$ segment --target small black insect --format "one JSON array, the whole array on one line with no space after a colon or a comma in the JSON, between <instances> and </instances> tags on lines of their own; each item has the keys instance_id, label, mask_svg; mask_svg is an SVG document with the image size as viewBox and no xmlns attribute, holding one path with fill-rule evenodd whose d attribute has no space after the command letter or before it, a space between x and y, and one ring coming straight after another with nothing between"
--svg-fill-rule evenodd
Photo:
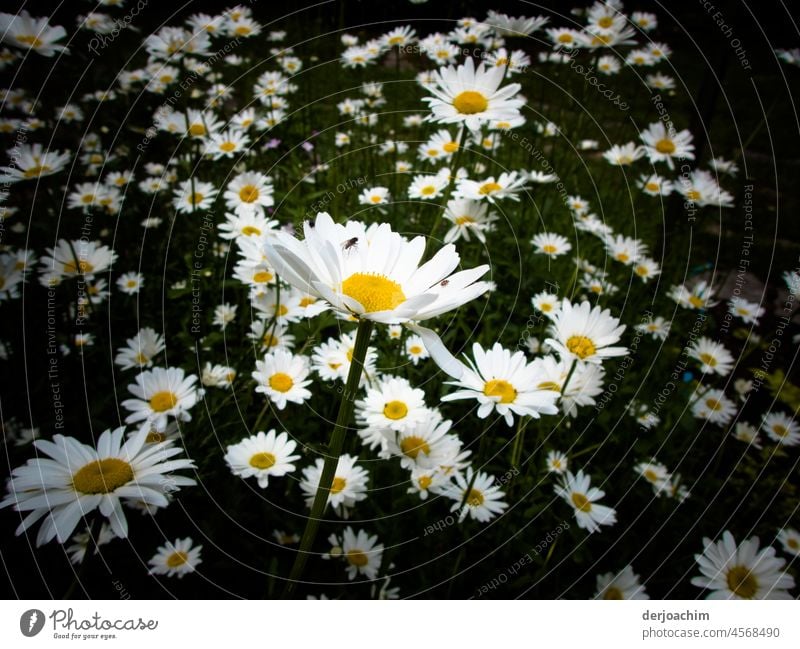
<instances>
[{"instance_id":1,"label":"small black insect","mask_svg":"<svg viewBox=\"0 0 800 649\"><path fill-rule=\"evenodd\" d=\"M445 287L449 284L449 280L445 279L440 282L440 286Z\"/></svg>"},{"instance_id":2,"label":"small black insect","mask_svg":"<svg viewBox=\"0 0 800 649\"><path fill-rule=\"evenodd\" d=\"M354 237L342 243L342 249L345 251L349 250L356 247L358 243L358 237Z\"/></svg>"}]
</instances>

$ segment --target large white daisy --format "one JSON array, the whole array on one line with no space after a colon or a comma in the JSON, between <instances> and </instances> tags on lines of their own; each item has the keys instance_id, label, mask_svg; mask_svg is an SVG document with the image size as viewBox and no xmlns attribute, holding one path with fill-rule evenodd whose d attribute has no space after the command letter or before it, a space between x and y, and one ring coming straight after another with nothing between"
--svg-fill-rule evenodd
<instances>
[{"instance_id":1,"label":"large white daisy","mask_svg":"<svg viewBox=\"0 0 800 649\"><path fill-rule=\"evenodd\" d=\"M433 72L433 83L426 89L435 96L423 98L432 111L431 121L445 123L463 123L472 131L478 130L483 123L501 120L513 120L519 116L519 109L524 103L522 98L514 98L522 87L516 83L500 88L505 72L502 67L486 67L482 62L476 69L472 58L467 58L464 64L457 67L449 66Z\"/></svg>"},{"instance_id":2,"label":"large white daisy","mask_svg":"<svg viewBox=\"0 0 800 649\"><path fill-rule=\"evenodd\" d=\"M32 459L12 472L8 496L0 503L0 508L13 505L15 510L28 513L15 532L19 535L44 516L37 538L37 545L42 545L55 538L60 543L66 542L82 518L96 509L106 518L117 536L127 538L128 525L121 501L143 502L152 507L166 507L169 502L166 494L182 486L194 485L195 481L184 476L172 475L173 471L194 468L193 461L187 458L170 459L182 452L182 448L173 446L171 441L146 445L149 429L144 426L123 444L124 427L104 431L97 440L96 447L84 444L74 438L56 434L52 440L35 440L35 448L48 457Z\"/></svg>"}]
</instances>

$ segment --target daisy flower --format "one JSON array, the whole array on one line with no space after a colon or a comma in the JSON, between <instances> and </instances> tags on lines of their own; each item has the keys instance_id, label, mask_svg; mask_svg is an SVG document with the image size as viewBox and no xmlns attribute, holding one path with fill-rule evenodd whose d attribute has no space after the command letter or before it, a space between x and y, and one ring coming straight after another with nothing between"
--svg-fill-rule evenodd
<instances>
[{"instance_id":1,"label":"daisy flower","mask_svg":"<svg viewBox=\"0 0 800 649\"><path fill-rule=\"evenodd\" d=\"M537 389L550 390L558 395L560 407L564 413L572 417L577 416L579 407L595 405L595 397L603 392L603 382L606 373L601 366L590 363L577 364L564 391L564 384L571 371L571 363L565 360L559 360L550 355L532 360L532 365L538 375Z\"/></svg>"},{"instance_id":2,"label":"daisy flower","mask_svg":"<svg viewBox=\"0 0 800 649\"><path fill-rule=\"evenodd\" d=\"M307 378L310 372L309 360L303 355L295 355L285 349L278 348L264 356L263 360L256 360L256 370L252 372L252 377L257 383L256 392L265 394L269 400L280 410L284 409L288 402L301 404L311 397L311 392L305 387L312 382Z\"/></svg>"},{"instance_id":3,"label":"daisy flower","mask_svg":"<svg viewBox=\"0 0 800 649\"><path fill-rule=\"evenodd\" d=\"M510 427L513 423L513 415L539 417L543 414L555 414L559 411L555 405L559 395L551 390L539 388L540 374L532 363L528 363L522 351L511 352L496 342L490 350L484 350L479 343L474 343L473 348L474 361L467 358L469 366L464 366L460 379L446 382L451 385L459 386L460 390L442 397L443 402L465 399L477 399L479 406L477 414L479 418L484 419L494 410L503 417Z\"/></svg>"},{"instance_id":4,"label":"daisy flower","mask_svg":"<svg viewBox=\"0 0 800 649\"><path fill-rule=\"evenodd\" d=\"M734 316L741 319L746 324L757 325L759 319L765 314L765 309L757 303L749 302L739 297L734 297L729 301L728 308L729 312Z\"/></svg>"},{"instance_id":5,"label":"daisy flower","mask_svg":"<svg viewBox=\"0 0 800 649\"><path fill-rule=\"evenodd\" d=\"M645 283L662 272L657 262L648 257L640 257L633 265L633 272Z\"/></svg>"},{"instance_id":6,"label":"daisy flower","mask_svg":"<svg viewBox=\"0 0 800 649\"><path fill-rule=\"evenodd\" d=\"M411 486L407 489L407 493L414 494L418 494L421 500L426 500L431 493L436 494L443 493L450 484L449 480L445 473L437 468L431 469L427 469L416 466L411 470L410 477Z\"/></svg>"},{"instance_id":7,"label":"daisy flower","mask_svg":"<svg viewBox=\"0 0 800 649\"><path fill-rule=\"evenodd\" d=\"M187 180L180 183L178 187L174 191L173 205L177 212L188 213L208 209L213 203L217 195L218 190L214 188L213 183L197 181Z\"/></svg>"},{"instance_id":8,"label":"daisy flower","mask_svg":"<svg viewBox=\"0 0 800 649\"><path fill-rule=\"evenodd\" d=\"M619 324L619 319L611 316L609 311L596 306L593 309L587 301L575 306L566 298L562 302L560 308L553 316L553 321L550 329L551 337L544 341L565 360L572 359L599 364L607 358L626 355L628 351L626 347L612 347L620 338L626 327Z\"/></svg>"},{"instance_id":9,"label":"daisy flower","mask_svg":"<svg viewBox=\"0 0 800 649\"><path fill-rule=\"evenodd\" d=\"M412 335L407 338L405 345L405 350L406 354L413 364L416 366L421 359L426 359L430 356L425 347L422 338L416 335Z\"/></svg>"},{"instance_id":10,"label":"daisy flower","mask_svg":"<svg viewBox=\"0 0 800 649\"><path fill-rule=\"evenodd\" d=\"M676 132L672 126L668 129L663 122L659 121L651 124L640 133L640 138L644 144L645 151L651 163L666 162L670 169L674 169L674 158L694 160L694 147L691 133L687 130Z\"/></svg>"},{"instance_id":11,"label":"daisy flower","mask_svg":"<svg viewBox=\"0 0 800 649\"><path fill-rule=\"evenodd\" d=\"M758 430L752 425L746 422L737 422L731 435L737 440L745 443L752 447L760 450L762 447L759 437Z\"/></svg>"},{"instance_id":12,"label":"daisy flower","mask_svg":"<svg viewBox=\"0 0 800 649\"><path fill-rule=\"evenodd\" d=\"M680 306L692 310L703 309L710 308L717 305L717 301L713 300L714 288L705 281L700 281L691 289L683 285L675 285L670 289L669 296Z\"/></svg>"},{"instance_id":13,"label":"daisy flower","mask_svg":"<svg viewBox=\"0 0 800 649\"><path fill-rule=\"evenodd\" d=\"M449 173L444 174L440 172L439 173L414 176L408 189L408 197L414 199L427 200L431 200L439 197L450 182Z\"/></svg>"},{"instance_id":14,"label":"daisy flower","mask_svg":"<svg viewBox=\"0 0 800 649\"><path fill-rule=\"evenodd\" d=\"M425 247L425 239L420 236L409 241L391 229L388 224L381 224L373 228L368 238L364 224L350 222L347 227L335 224L327 213L319 213L314 223L304 223L305 241L300 241L285 233L276 233L274 239L265 244L267 258L283 279L299 290L327 301L337 312L388 324L405 323L425 341L425 346L438 365L447 372L460 372L460 366L445 348L437 334L415 323L450 311L483 294L490 286L477 280L490 268L486 265L453 273L461 260L452 244L448 244L435 253L429 261L419 266Z\"/></svg>"},{"instance_id":15,"label":"daisy flower","mask_svg":"<svg viewBox=\"0 0 800 649\"><path fill-rule=\"evenodd\" d=\"M232 210L239 215L262 211L263 209L274 205L272 179L264 174L257 172L244 172L234 177L227 186L223 196L227 208Z\"/></svg>"},{"instance_id":16,"label":"daisy flower","mask_svg":"<svg viewBox=\"0 0 800 649\"><path fill-rule=\"evenodd\" d=\"M67 35L63 26L50 26L48 17L34 18L26 11L22 11L16 14L0 13L0 42L25 50L30 50L46 57L51 57L58 52L67 52L66 46L55 43Z\"/></svg>"},{"instance_id":17,"label":"daisy flower","mask_svg":"<svg viewBox=\"0 0 800 649\"><path fill-rule=\"evenodd\" d=\"M555 450L550 450L546 458L546 467L548 472L560 475L566 472L568 465L568 459L565 453Z\"/></svg>"},{"instance_id":18,"label":"daisy flower","mask_svg":"<svg viewBox=\"0 0 800 649\"><path fill-rule=\"evenodd\" d=\"M699 207L710 206L724 207L728 208L733 207L734 197L728 192L722 189L715 178L707 170L694 170L686 177L681 177L676 184L677 191L690 203Z\"/></svg>"},{"instance_id":19,"label":"daisy flower","mask_svg":"<svg viewBox=\"0 0 800 649\"><path fill-rule=\"evenodd\" d=\"M496 199L509 198L519 202L519 193L526 189L526 177L515 171L510 172L503 172L497 179L493 176L480 181L471 180L467 178L459 179L453 197L480 201L485 199L493 203Z\"/></svg>"},{"instance_id":20,"label":"daisy flower","mask_svg":"<svg viewBox=\"0 0 800 649\"><path fill-rule=\"evenodd\" d=\"M658 462L654 459L648 462L640 462L634 467L634 471L652 485L654 493L658 496L662 495L671 485L671 476L666 466Z\"/></svg>"},{"instance_id":21,"label":"daisy flower","mask_svg":"<svg viewBox=\"0 0 800 649\"><path fill-rule=\"evenodd\" d=\"M349 525L344 531L341 540L334 534L328 537L332 547L329 553L322 558L343 558L347 565L348 580L352 580L361 574L370 580L376 579L378 571L381 566L384 546L378 543L378 537L374 535L370 536L366 531L360 530L356 533Z\"/></svg>"},{"instance_id":22,"label":"daisy flower","mask_svg":"<svg viewBox=\"0 0 800 649\"><path fill-rule=\"evenodd\" d=\"M118 289L123 293L130 295L138 294L144 282L144 277L141 273L135 272L128 272L119 277L116 282Z\"/></svg>"},{"instance_id":23,"label":"daisy flower","mask_svg":"<svg viewBox=\"0 0 800 649\"><path fill-rule=\"evenodd\" d=\"M784 552L796 556L800 556L800 533L794 529L790 528L785 528L780 530L777 536L777 540L782 544Z\"/></svg>"},{"instance_id":24,"label":"daisy flower","mask_svg":"<svg viewBox=\"0 0 800 649\"><path fill-rule=\"evenodd\" d=\"M72 544L66 548L66 552L69 554L71 563L75 565L82 563L90 546L94 548L94 554L98 554L100 546L107 544L117 537L110 525L103 521L96 539L92 539L91 528L87 526L83 532L72 535Z\"/></svg>"},{"instance_id":25,"label":"daisy flower","mask_svg":"<svg viewBox=\"0 0 800 649\"><path fill-rule=\"evenodd\" d=\"M721 540L714 542L708 538L703 539L704 546L703 553L695 555L695 559L699 565L701 576L692 578L691 582L694 586L710 590L707 599L732 599L741 600L764 599L793 599L788 591L795 586L794 578L782 570L786 561L775 556L775 549L769 546L759 550L759 537L753 537L738 545L730 531L725 530Z\"/></svg>"},{"instance_id":26,"label":"daisy flower","mask_svg":"<svg viewBox=\"0 0 800 649\"><path fill-rule=\"evenodd\" d=\"M386 448L380 455L390 457L398 457L403 468L409 470L418 467L428 469L435 469L442 465L447 464L449 459L459 454L461 443L455 435L448 434L452 425L450 420L443 421L441 416L437 414L429 417L415 426L388 436Z\"/></svg>"},{"instance_id":27,"label":"daisy flower","mask_svg":"<svg viewBox=\"0 0 800 649\"><path fill-rule=\"evenodd\" d=\"M57 173L66 167L72 156L67 152L44 150L41 143L33 144L19 144L14 148L7 150L8 157L15 163L13 165L0 167L0 183L7 184L25 180L32 180Z\"/></svg>"},{"instance_id":28,"label":"daisy flower","mask_svg":"<svg viewBox=\"0 0 800 649\"><path fill-rule=\"evenodd\" d=\"M673 182L657 174L642 174L637 182L637 186L641 188L644 193L653 196L667 196L673 191L674 187Z\"/></svg>"},{"instance_id":29,"label":"daisy flower","mask_svg":"<svg viewBox=\"0 0 800 649\"><path fill-rule=\"evenodd\" d=\"M168 417L171 416L180 421L191 421L191 416L188 411L192 408L203 393L202 389L198 390L195 384L198 378L195 374L186 376L182 368L163 368L157 367L151 370L146 370L137 375L134 384L129 384L128 389L136 398L123 401L121 405L132 413L125 418L125 423L135 423L141 421L148 421L152 427L160 431L166 427Z\"/></svg>"},{"instance_id":30,"label":"daisy flower","mask_svg":"<svg viewBox=\"0 0 800 649\"><path fill-rule=\"evenodd\" d=\"M521 88L520 84L510 84L500 89L505 69L497 67L486 68L482 62L476 69L472 58L467 58L465 62L457 67L449 66L433 73L434 83L427 89L435 96L422 98L431 108L430 120L434 122L463 124L472 131L478 130L482 124L492 120L509 120L519 116L519 109L524 103L521 98L515 98Z\"/></svg>"},{"instance_id":31,"label":"daisy flower","mask_svg":"<svg viewBox=\"0 0 800 649\"><path fill-rule=\"evenodd\" d=\"M293 462L301 457L293 454L298 443L289 439L288 433L282 432L277 435L274 429L265 434L262 430L238 443L227 447L224 459L230 468L233 474L243 478L256 477L260 488L267 488L270 476L281 477L296 470Z\"/></svg>"},{"instance_id":32,"label":"daisy flower","mask_svg":"<svg viewBox=\"0 0 800 649\"><path fill-rule=\"evenodd\" d=\"M736 413L736 407L733 401L727 398L723 390L710 389L701 395L692 406L692 413L694 417L706 420L713 424L723 426L728 424Z\"/></svg>"},{"instance_id":33,"label":"daisy flower","mask_svg":"<svg viewBox=\"0 0 800 649\"><path fill-rule=\"evenodd\" d=\"M499 218L495 212L489 212L489 205L480 201L465 199L455 199L448 201L443 217L453 224L444 237L445 243L451 243L462 238L468 242L473 234L482 244L486 242L485 233L489 232L494 229L494 223Z\"/></svg>"},{"instance_id":34,"label":"daisy flower","mask_svg":"<svg viewBox=\"0 0 800 649\"><path fill-rule=\"evenodd\" d=\"M560 305L560 300L558 296L547 291L543 291L533 296L532 301L533 308L550 318L552 318L557 312Z\"/></svg>"},{"instance_id":35,"label":"daisy flower","mask_svg":"<svg viewBox=\"0 0 800 649\"><path fill-rule=\"evenodd\" d=\"M794 446L800 444L800 426L789 416L784 413L777 413L773 412L765 416L761 427L766 433L769 438L782 445L789 446Z\"/></svg>"},{"instance_id":36,"label":"daisy flower","mask_svg":"<svg viewBox=\"0 0 800 649\"><path fill-rule=\"evenodd\" d=\"M689 347L689 357L693 358L700 361L701 365L700 371L706 374L718 374L722 376L728 375L733 368L734 358L722 343L715 342L706 337L700 337Z\"/></svg>"},{"instance_id":37,"label":"daisy flower","mask_svg":"<svg viewBox=\"0 0 800 649\"><path fill-rule=\"evenodd\" d=\"M211 133L206 144L206 155L210 156L213 160L219 160L223 158L233 158L235 154L245 151L247 146L250 142L250 138L242 131L231 129L226 131Z\"/></svg>"},{"instance_id":38,"label":"daisy flower","mask_svg":"<svg viewBox=\"0 0 800 649\"><path fill-rule=\"evenodd\" d=\"M168 442L145 445L148 429L143 427L123 444L124 426L113 430L106 430L99 436L96 447L83 444L74 438L56 434L51 441L38 439L33 442L37 450L48 457L28 460L27 464L13 470L7 497L0 503L0 508L12 505L16 511L29 512L16 530L17 536L44 517L37 536L37 545L41 546L54 538L61 544L68 540L81 518L98 509L118 537L127 538L128 525L122 505L123 501L142 501L154 507L168 506L167 493L180 487L194 485L195 481L171 472L194 468L193 460L173 457L184 451Z\"/></svg>"},{"instance_id":39,"label":"daisy flower","mask_svg":"<svg viewBox=\"0 0 800 649\"><path fill-rule=\"evenodd\" d=\"M556 257L568 253L572 248L571 244L566 237L552 233L539 233L530 241L534 248L534 252L540 254L544 254L550 257Z\"/></svg>"},{"instance_id":40,"label":"daisy flower","mask_svg":"<svg viewBox=\"0 0 800 649\"><path fill-rule=\"evenodd\" d=\"M634 265L647 251L647 245L640 240L620 235L608 235L603 241L609 255L615 260L627 265Z\"/></svg>"},{"instance_id":41,"label":"daisy flower","mask_svg":"<svg viewBox=\"0 0 800 649\"><path fill-rule=\"evenodd\" d=\"M366 499L367 495L368 472L361 467L356 465L357 458L344 454L339 458L328 497L327 503L331 505L335 513L342 518L347 518L349 509L353 508L357 502ZM311 508L318 489L323 468L324 462L323 458L317 458L314 465L303 469L300 487L306 497L306 505Z\"/></svg>"},{"instance_id":42,"label":"daisy flower","mask_svg":"<svg viewBox=\"0 0 800 649\"><path fill-rule=\"evenodd\" d=\"M390 199L389 194L389 189L385 187L374 187L370 188L367 188L363 190L359 197L359 203L363 205L384 205L388 203Z\"/></svg>"},{"instance_id":43,"label":"daisy flower","mask_svg":"<svg viewBox=\"0 0 800 649\"><path fill-rule=\"evenodd\" d=\"M151 567L149 574L154 575L176 576L180 578L187 574L195 571L197 565L202 562L200 555L203 545L194 546L191 538L187 537L183 539L178 539L174 542L169 542L158 548L156 554L147 562Z\"/></svg>"},{"instance_id":44,"label":"daisy flower","mask_svg":"<svg viewBox=\"0 0 800 649\"><path fill-rule=\"evenodd\" d=\"M646 153L643 147L637 146L634 142L630 142L623 145L614 145L602 154L605 159L612 165L617 166L628 166L645 155Z\"/></svg>"},{"instance_id":45,"label":"daisy flower","mask_svg":"<svg viewBox=\"0 0 800 649\"><path fill-rule=\"evenodd\" d=\"M629 565L622 569L619 573L607 573L596 576L596 589L595 599L614 600L648 600L649 598L643 586L638 575L634 573L633 568Z\"/></svg>"},{"instance_id":46,"label":"daisy flower","mask_svg":"<svg viewBox=\"0 0 800 649\"><path fill-rule=\"evenodd\" d=\"M228 303L224 303L215 307L213 321L212 319L212 324L220 327L220 329L224 331L228 324L229 324L235 320L238 307L238 305L232 305Z\"/></svg>"},{"instance_id":47,"label":"daisy flower","mask_svg":"<svg viewBox=\"0 0 800 649\"><path fill-rule=\"evenodd\" d=\"M235 379L237 374L236 370L232 367L219 364L212 365L211 361L206 363L201 374L201 384L208 387L219 387L225 389L229 388Z\"/></svg>"},{"instance_id":48,"label":"daisy flower","mask_svg":"<svg viewBox=\"0 0 800 649\"><path fill-rule=\"evenodd\" d=\"M339 380L346 382L349 372L355 347L355 337L348 334L343 334L339 339L331 338L317 346L313 350L311 362L312 369L318 373L321 378L327 381ZM360 381L361 386L373 379L376 375L377 349L369 346L363 364L363 368Z\"/></svg>"},{"instance_id":49,"label":"daisy flower","mask_svg":"<svg viewBox=\"0 0 800 649\"><path fill-rule=\"evenodd\" d=\"M590 486L591 478L581 470L575 475L568 471L564 477L562 484L556 486L555 491L557 496L561 497L573 507L578 526L592 533L600 530L600 525L612 525L616 523L616 513L614 509L596 503L606 494L601 490Z\"/></svg>"},{"instance_id":50,"label":"daisy flower","mask_svg":"<svg viewBox=\"0 0 800 649\"><path fill-rule=\"evenodd\" d=\"M165 349L165 344L164 337L151 328L145 327L138 332L136 336L127 340L127 347L120 350L115 358L114 362L124 370L131 369L135 367L151 367L153 364L153 359Z\"/></svg>"},{"instance_id":51,"label":"daisy flower","mask_svg":"<svg viewBox=\"0 0 800 649\"><path fill-rule=\"evenodd\" d=\"M495 478L487 473L479 472L475 475L470 466L465 474L459 473L455 474L455 484L451 484L445 495L454 501L450 512L459 512L459 521L463 522L468 514L471 519L481 522L487 522L506 509L509 505L502 500L505 495L498 485L494 484Z\"/></svg>"},{"instance_id":52,"label":"daisy flower","mask_svg":"<svg viewBox=\"0 0 800 649\"><path fill-rule=\"evenodd\" d=\"M429 411L425 406L425 395L422 389L411 387L410 383L404 378L388 377L379 382L376 386L368 388L365 398L355 402L356 414L357 421L371 428L386 429L393 431L402 431L411 429L424 422L429 416Z\"/></svg>"}]
</instances>

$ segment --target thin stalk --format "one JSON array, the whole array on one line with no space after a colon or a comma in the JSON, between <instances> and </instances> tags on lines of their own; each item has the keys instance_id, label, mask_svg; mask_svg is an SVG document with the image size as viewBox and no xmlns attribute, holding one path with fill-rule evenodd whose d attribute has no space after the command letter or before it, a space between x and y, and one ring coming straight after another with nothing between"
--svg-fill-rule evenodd
<instances>
[{"instance_id":1,"label":"thin stalk","mask_svg":"<svg viewBox=\"0 0 800 649\"><path fill-rule=\"evenodd\" d=\"M312 505L311 512L307 520L300 544L284 593L284 599L292 598L303 573L305 565L314 543L322 516L326 506L340 456L343 449L348 425L353 413L355 397L360 381L373 324L371 320L363 319L359 322L351 365L342 397L336 422L330 438L319 485Z\"/></svg>"}]
</instances>

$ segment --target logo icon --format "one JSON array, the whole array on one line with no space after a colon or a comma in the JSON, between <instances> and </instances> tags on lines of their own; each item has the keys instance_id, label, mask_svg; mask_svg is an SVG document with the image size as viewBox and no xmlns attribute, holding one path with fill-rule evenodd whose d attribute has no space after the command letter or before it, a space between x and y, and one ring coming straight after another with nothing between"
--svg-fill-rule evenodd
<instances>
[{"instance_id":1,"label":"logo icon","mask_svg":"<svg viewBox=\"0 0 800 649\"><path fill-rule=\"evenodd\" d=\"M22 613L20 620L20 629L23 635L27 637L32 637L37 635L42 629L45 623L45 615L41 610L35 609L31 609Z\"/></svg>"}]
</instances>

